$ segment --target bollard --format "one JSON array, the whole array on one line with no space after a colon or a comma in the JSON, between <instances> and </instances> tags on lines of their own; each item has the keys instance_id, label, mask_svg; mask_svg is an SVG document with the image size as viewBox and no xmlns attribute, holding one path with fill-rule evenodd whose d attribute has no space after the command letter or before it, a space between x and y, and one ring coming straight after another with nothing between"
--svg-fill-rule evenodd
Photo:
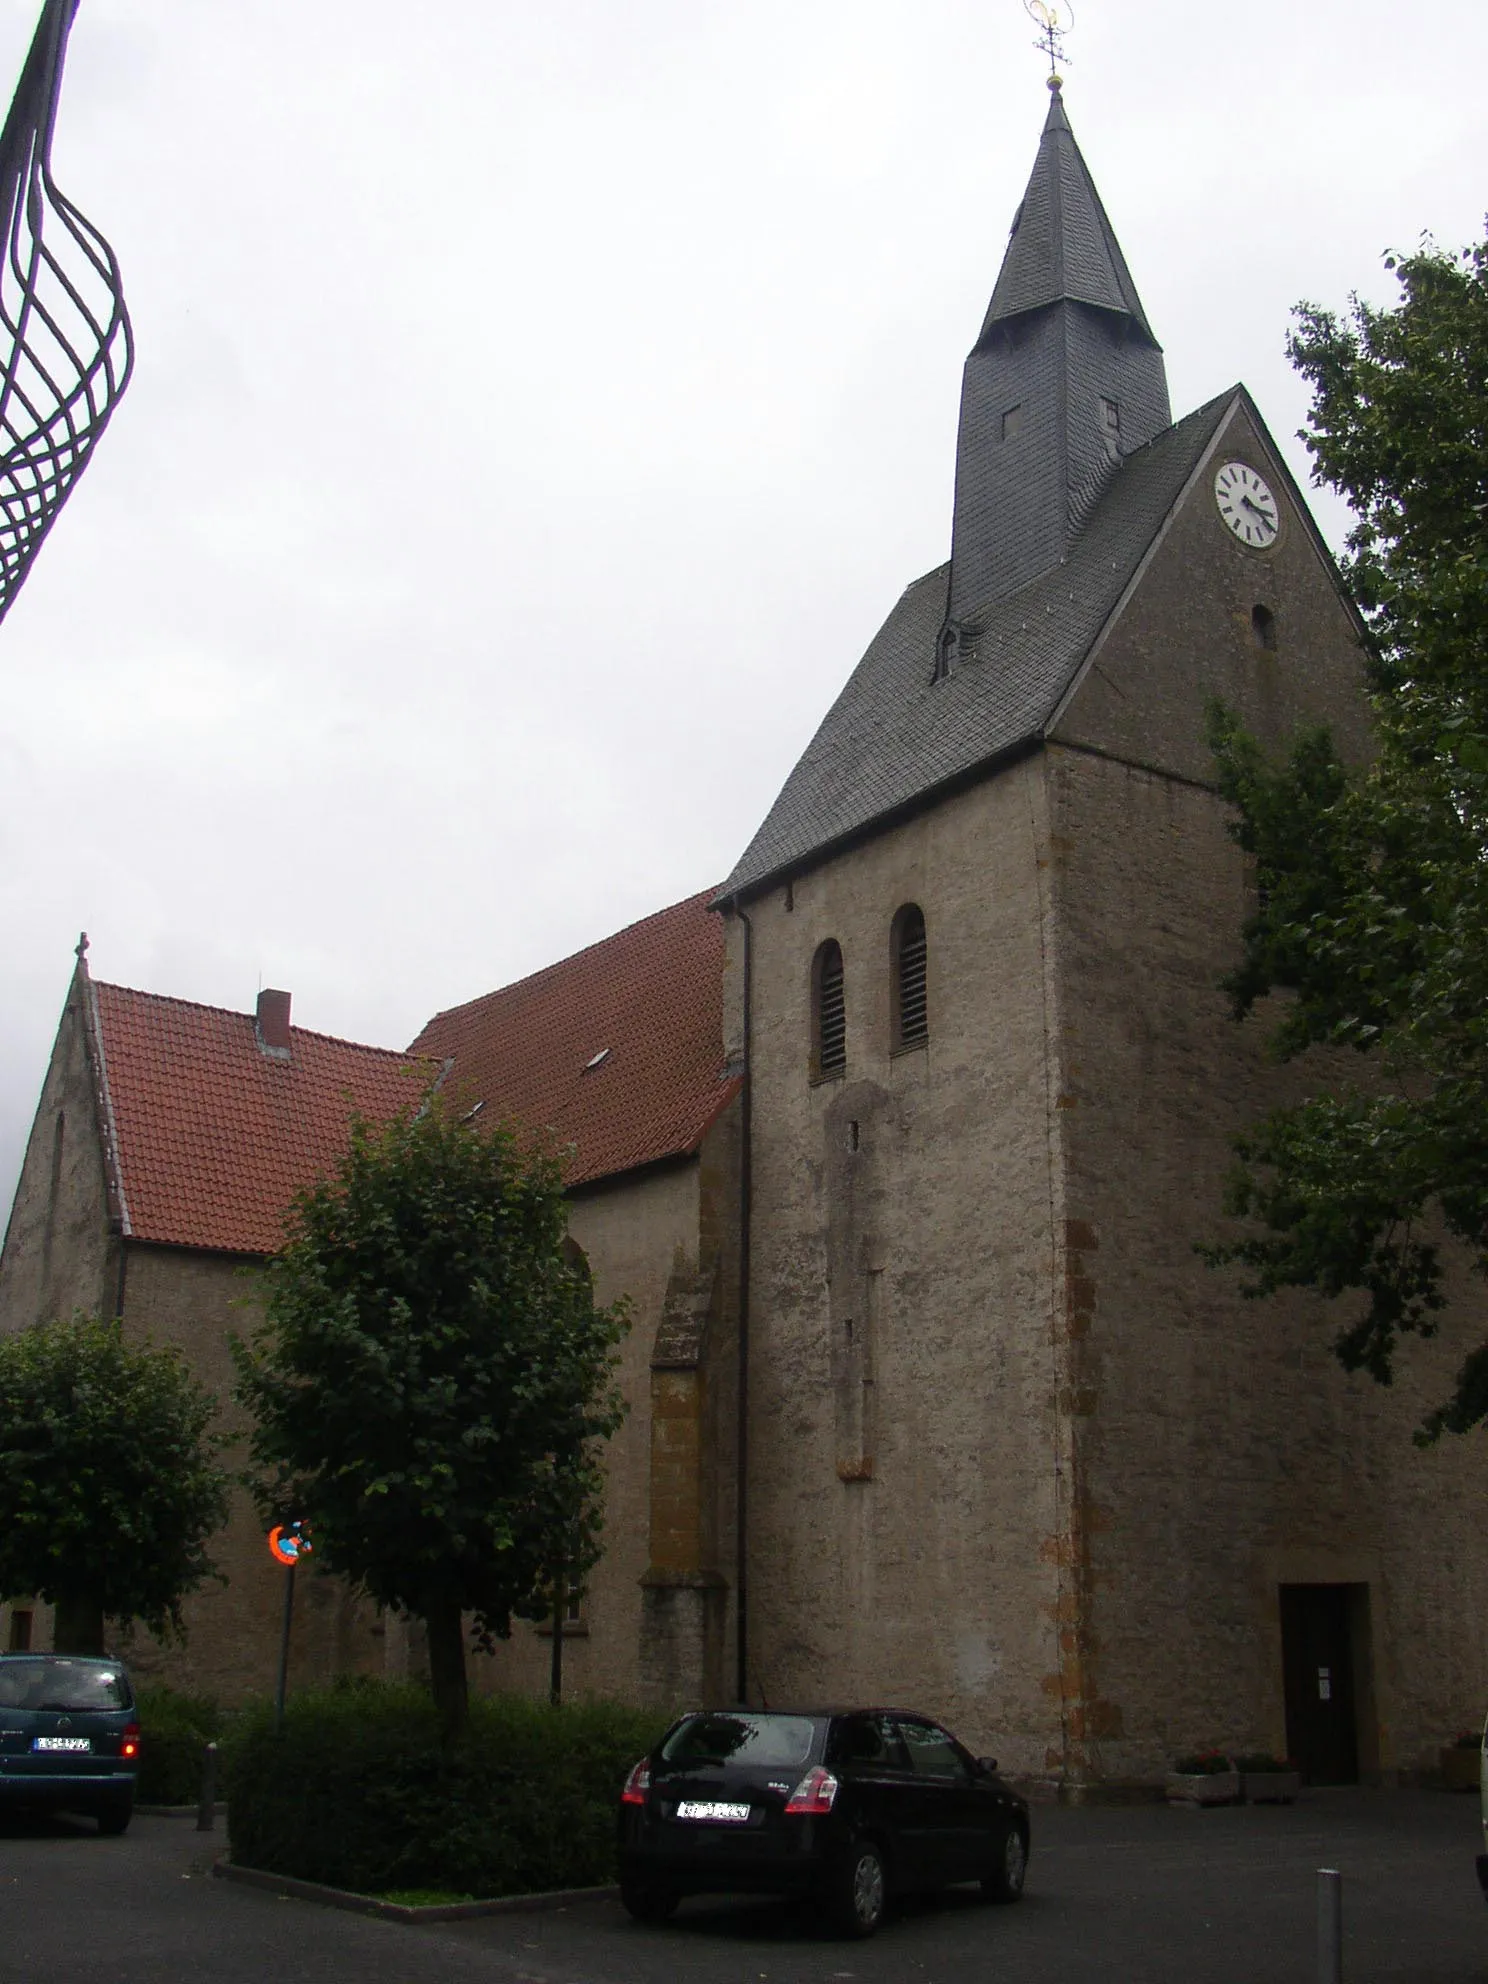
<instances>
[{"instance_id":1,"label":"bollard","mask_svg":"<svg viewBox=\"0 0 1488 1984\"><path fill-rule=\"evenodd\" d=\"M1339 1871L1325 1868L1318 1870L1318 1984L1343 1984L1342 1940L1342 1877Z\"/></svg>"},{"instance_id":2,"label":"bollard","mask_svg":"<svg viewBox=\"0 0 1488 1984\"><path fill-rule=\"evenodd\" d=\"M209 1741L204 1748L201 1786L196 1826L198 1832L210 1832L214 1830L215 1819L217 1744Z\"/></svg>"}]
</instances>

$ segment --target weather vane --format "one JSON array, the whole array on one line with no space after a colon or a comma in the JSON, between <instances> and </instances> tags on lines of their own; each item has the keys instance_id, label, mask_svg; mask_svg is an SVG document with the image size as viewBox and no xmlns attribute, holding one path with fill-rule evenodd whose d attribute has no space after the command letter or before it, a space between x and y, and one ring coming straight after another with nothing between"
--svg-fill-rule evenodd
<instances>
[{"instance_id":1,"label":"weather vane","mask_svg":"<svg viewBox=\"0 0 1488 1984\"><path fill-rule=\"evenodd\" d=\"M1067 60L1064 45L1065 36L1074 23L1074 10L1069 0L1024 0L1025 10L1041 29L1035 45L1048 56L1050 71L1048 82L1051 90L1060 89L1062 82L1058 66Z\"/></svg>"}]
</instances>

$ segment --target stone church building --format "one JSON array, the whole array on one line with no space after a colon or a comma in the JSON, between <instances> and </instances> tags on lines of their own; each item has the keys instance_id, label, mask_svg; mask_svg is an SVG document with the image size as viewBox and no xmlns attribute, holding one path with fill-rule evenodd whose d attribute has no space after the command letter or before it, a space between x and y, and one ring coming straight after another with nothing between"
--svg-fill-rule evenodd
<instances>
[{"instance_id":1,"label":"stone church building","mask_svg":"<svg viewBox=\"0 0 1488 1984\"><path fill-rule=\"evenodd\" d=\"M1267 1060L1263 1020L1235 1026L1216 983L1234 959L1251 889L1203 743L1206 704L1219 697L1272 749L1301 722L1327 720L1350 752L1368 750L1357 622L1305 503L1243 387L1173 421L1162 354L1055 89L1032 173L963 381L949 561L906 586L728 880L520 983L435 1017L402 1055L293 1028L285 994L236 1015L74 977L0 1262L0 1329L80 1306L120 1316L126 1332L176 1340L223 1387L225 1330L252 1322L254 1263L273 1250L290 1193L333 1160L351 1107L387 1113L434 1076L454 1106L545 1127L571 1148L571 1225L601 1295L635 1303L622 1372L631 1412L610 1453L606 1554L564 1627L568 1685L673 1706L705 1699L894 1701L929 1709L1018 1774L1064 1786L1156 1783L1174 1755L1204 1744L1295 1754L1318 1782L1421 1771L1488 1696L1480 1443L1416 1451L1410 1434L1456 1362L1451 1346L1423 1346L1391 1392L1339 1370L1329 1311L1305 1298L1250 1306L1193 1251L1215 1229L1232 1134L1311 1074ZM218 1552L233 1581L192 1601L184 1651L133 1642L134 1663L231 1696L269 1685L277 1630L278 1577L246 1509ZM408 1630L312 1576L294 1674L408 1670ZM543 1687L551 1642L526 1625L480 1669L480 1685ZM41 1609L14 1603L10 1631L46 1633Z\"/></svg>"}]
</instances>

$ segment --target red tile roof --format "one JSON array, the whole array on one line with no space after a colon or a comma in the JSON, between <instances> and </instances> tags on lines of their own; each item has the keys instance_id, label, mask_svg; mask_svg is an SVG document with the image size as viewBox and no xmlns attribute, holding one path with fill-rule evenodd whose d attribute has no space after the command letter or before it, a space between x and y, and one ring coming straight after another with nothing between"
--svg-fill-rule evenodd
<instances>
[{"instance_id":1,"label":"red tile roof","mask_svg":"<svg viewBox=\"0 0 1488 1984\"><path fill-rule=\"evenodd\" d=\"M670 907L526 979L434 1017L409 1051L454 1062L444 1090L458 1108L484 1103L491 1117L518 1122L576 1149L564 1175L571 1186L696 1150L706 1130L739 1086L725 1076L722 1036L723 929L709 890Z\"/></svg>"},{"instance_id":2,"label":"red tile roof","mask_svg":"<svg viewBox=\"0 0 1488 1984\"><path fill-rule=\"evenodd\" d=\"M434 1068L412 1065L409 1057L292 1027L289 1059L274 1059L260 1048L252 1016L94 982L108 1101L111 1105L126 1231L141 1240L249 1254L273 1253L282 1242L284 1214L295 1192L327 1173L347 1146L349 1121L354 1112L383 1121L418 1099Z\"/></svg>"}]
</instances>

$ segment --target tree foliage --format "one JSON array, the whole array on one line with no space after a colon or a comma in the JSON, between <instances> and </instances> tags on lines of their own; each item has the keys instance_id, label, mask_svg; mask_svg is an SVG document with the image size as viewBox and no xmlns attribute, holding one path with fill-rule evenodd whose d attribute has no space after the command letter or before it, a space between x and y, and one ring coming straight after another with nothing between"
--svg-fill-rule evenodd
<instances>
[{"instance_id":1,"label":"tree foliage","mask_svg":"<svg viewBox=\"0 0 1488 1984\"><path fill-rule=\"evenodd\" d=\"M359 1122L338 1172L297 1200L286 1246L268 1270L266 1322L250 1346L236 1344L240 1396L254 1411L254 1487L266 1514L309 1522L317 1561L384 1604L427 1622L432 1680L447 1729L464 1722L466 1693L462 1614L473 1612L478 1645L508 1635L513 1617L541 1617L555 1562L577 1578L598 1557L600 1444L618 1428L624 1408L613 1379L625 1305L597 1308L583 1258L566 1247L567 1210L556 1160L524 1151L506 1128L484 1132L432 1108L381 1127Z\"/></svg>"},{"instance_id":2,"label":"tree foliage","mask_svg":"<svg viewBox=\"0 0 1488 1984\"><path fill-rule=\"evenodd\" d=\"M1261 907L1245 927L1243 961L1227 983L1237 1018L1274 990L1289 992L1273 1041L1284 1058L1319 1043L1368 1056L1369 1078L1272 1113L1241 1140L1226 1209L1252 1223L1244 1237L1206 1251L1249 1269L1248 1294L1298 1286L1350 1301L1336 1349L1344 1365L1390 1383L1402 1335L1432 1336L1445 1306L1443 1237L1463 1242L1477 1271L1488 1271L1488 241L1451 256L1429 243L1397 262L1399 301L1385 310L1354 300L1346 318L1312 306L1299 308L1289 353L1314 390L1306 438L1318 478L1338 488L1355 511L1344 573L1363 616L1377 755L1367 767L1345 767L1325 730L1299 735L1285 764L1271 764L1223 709L1211 713L1211 737L1224 793L1237 807L1234 835L1255 860ZM1468 1353L1451 1397L1428 1417L1418 1438L1465 1430L1488 1416L1488 1343Z\"/></svg>"},{"instance_id":3,"label":"tree foliage","mask_svg":"<svg viewBox=\"0 0 1488 1984\"><path fill-rule=\"evenodd\" d=\"M36 1595L57 1608L55 1643L62 1652L102 1653L104 1617L141 1620L156 1633L181 1631L181 1598L214 1573L205 1542L227 1519L227 1477L215 1460L221 1437L210 1431L218 1401L192 1377L175 1349L129 1345L116 1324L79 1315L0 1337L0 1598Z\"/></svg>"}]
</instances>

